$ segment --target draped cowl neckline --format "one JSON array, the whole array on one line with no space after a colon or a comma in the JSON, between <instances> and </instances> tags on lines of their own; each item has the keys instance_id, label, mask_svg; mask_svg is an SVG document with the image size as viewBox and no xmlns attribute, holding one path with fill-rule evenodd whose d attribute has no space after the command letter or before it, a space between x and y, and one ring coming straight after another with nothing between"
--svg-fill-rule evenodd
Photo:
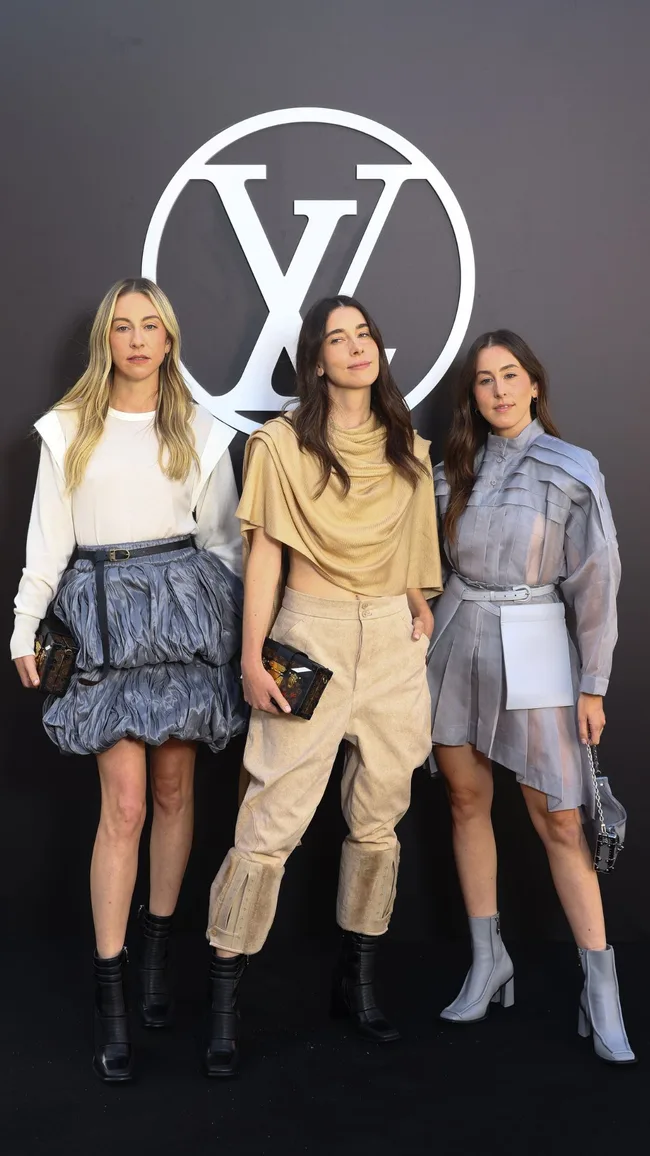
<instances>
[{"instance_id":1,"label":"draped cowl neckline","mask_svg":"<svg viewBox=\"0 0 650 1156\"><path fill-rule=\"evenodd\" d=\"M269 536L305 556L328 581L346 590L370 596L403 594L407 588L418 588L437 593L440 589L440 568L432 477L429 456L429 443L415 435L413 452L425 468L414 487L386 458L386 429L373 412L365 423L351 430L328 423L328 438L331 448L350 478L349 491L334 471L322 488L323 466L314 454L301 449L290 417L273 418L251 436L245 450L244 487L238 513L245 535L262 526Z\"/></svg>"},{"instance_id":2,"label":"draped cowl neckline","mask_svg":"<svg viewBox=\"0 0 650 1156\"><path fill-rule=\"evenodd\" d=\"M328 424L328 439L332 450L346 470L351 478L359 478L384 477L394 470L394 466L386 459L386 429L372 412L365 422L355 428L344 428L337 425L331 420Z\"/></svg>"}]
</instances>

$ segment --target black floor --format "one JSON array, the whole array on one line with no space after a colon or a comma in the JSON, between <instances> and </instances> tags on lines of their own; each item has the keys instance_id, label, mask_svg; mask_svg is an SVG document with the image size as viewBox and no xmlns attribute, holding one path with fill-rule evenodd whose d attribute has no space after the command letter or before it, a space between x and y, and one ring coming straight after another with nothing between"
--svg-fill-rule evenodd
<instances>
[{"instance_id":1,"label":"black floor","mask_svg":"<svg viewBox=\"0 0 650 1156\"><path fill-rule=\"evenodd\" d=\"M242 984L242 1068L237 1081L209 1082L200 1075L199 1058L204 1012L206 949L200 938L183 937L177 951L180 993L176 1024L171 1032L136 1031L138 1075L133 1085L107 1088L93 1076L90 1066L91 983L87 956L77 941L8 949L1 960L3 1047L1 1156L59 1153L112 1156L218 1153L222 1156L299 1156L303 1153L344 1156L429 1154L537 1153L591 1156L647 1151L650 1113L650 1022L647 951L642 945L622 945L616 951L630 1038L642 1061L634 1068L613 1069L596 1060L589 1043L576 1036L576 1017L580 975L574 950L568 945L511 946L516 968L516 1003L513 1009L494 1008L486 1022L465 1028L442 1024L436 1013L455 994L465 966L467 948L462 944L439 944L435 950L385 941L381 969L382 1005L404 1032L402 1041L382 1048L365 1045L342 1024L328 1020L328 981L335 945L273 946L254 959Z\"/></svg>"}]
</instances>

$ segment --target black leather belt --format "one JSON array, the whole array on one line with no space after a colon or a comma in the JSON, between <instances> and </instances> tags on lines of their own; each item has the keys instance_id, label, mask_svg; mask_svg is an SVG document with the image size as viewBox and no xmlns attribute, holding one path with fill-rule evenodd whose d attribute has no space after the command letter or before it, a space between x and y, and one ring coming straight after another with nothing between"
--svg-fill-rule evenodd
<instances>
[{"instance_id":1,"label":"black leather belt","mask_svg":"<svg viewBox=\"0 0 650 1156\"><path fill-rule=\"evenodd\" d=\"M79 683L86 686L96 685L105 679L110 669L110 644L105 584L105 565L126 561L134 558L150 556L181 550L193 547L194 543L191 537L179 538L154 545L131 548L113 548L101 547L94 549L78 548L77 553L78 558L92 561L95 569L98 624L102 646L102 665L99 679L94 680L79 677Z\"/></svg>"}]
</instances>

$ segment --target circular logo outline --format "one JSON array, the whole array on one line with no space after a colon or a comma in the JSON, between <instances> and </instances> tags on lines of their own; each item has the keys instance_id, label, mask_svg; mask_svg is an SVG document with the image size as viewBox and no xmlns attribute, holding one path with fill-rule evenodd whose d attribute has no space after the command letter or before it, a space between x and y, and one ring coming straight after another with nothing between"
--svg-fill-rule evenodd
<instances>
[{"instance_id":1,"label":"circular logo outline","mask_svg":"<svg viewBox=\"0 0 650 1156\"><path fill-rule=\"evenodd\" d=\"M221 131L197 149L181 166L168 183L153 212L144 242L141 268L143 276L156 281L160 244L171 211L181 193L194 175L193 170L200 168L226 147L238 140L268 128L297 123L323 123L354 130L388 145L420 171L442 204L452 227L459 258L460 279L457 308L449 334L441 352L428 372L404 397L411 409L431 393L451 365L461 345L470 322L475 292L475 267L473 247L467 222L453 190L437 168L418 148L392 129L361 115L333 109L302 107L276 110L254 115ZM212 395L196 381L185 365L181 364L181 369L195 399L206 407L212 414L231 428L250 434L260 426L233 409L224 410L221 396Z\"/></svg>"}]
</instances>

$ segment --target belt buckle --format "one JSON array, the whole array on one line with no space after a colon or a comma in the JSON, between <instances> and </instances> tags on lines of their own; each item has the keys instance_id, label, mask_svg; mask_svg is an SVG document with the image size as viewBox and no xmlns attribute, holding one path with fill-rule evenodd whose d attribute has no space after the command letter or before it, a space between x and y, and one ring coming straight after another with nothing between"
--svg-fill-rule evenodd
<instances>
[{"instance_id":1,"label":"belt buckle","mask_svg":"<svg viewBox=\"0 0 650 1156\"><path fill-rule=\"evenodd\" d=\"M521 602L529 602L532 596L531 586L524 584L520 584L512 588L514 597L514 601Z\"/></svg>"},{"instance_id":2,"label":"belt buckle","mask_svg":"<svg viewBox=\"0 0 650 1156\"><path fill-rule=\"evenodd\" d=\"M109 549L108 553L109 561L112 562L127 560L131 557L131 553L129 549L123 548L117 548L113 549Z\"/></svg>"}]
</instances>

